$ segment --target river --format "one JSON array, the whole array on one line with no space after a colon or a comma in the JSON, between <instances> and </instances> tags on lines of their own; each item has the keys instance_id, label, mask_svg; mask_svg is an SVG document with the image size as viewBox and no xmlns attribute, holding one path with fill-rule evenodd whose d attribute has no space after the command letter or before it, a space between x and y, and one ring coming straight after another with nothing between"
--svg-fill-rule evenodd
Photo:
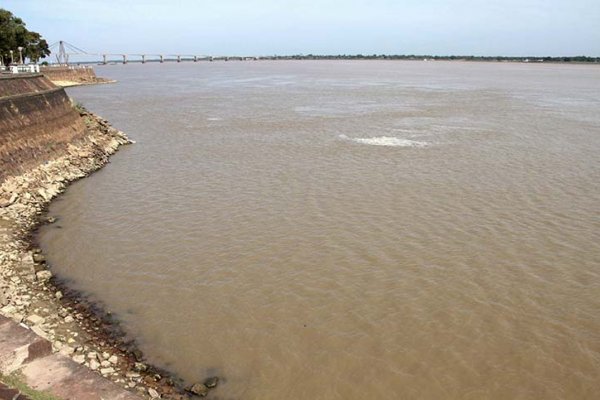
<instances>
[{"instance_id":1,"label":"river","mask_svg":"<svg viewBox=\"0 0 600 400\"><path fill-rule=\"evenodd\" d=\"M118 80L117 84L70 88L69 94L138 142L121 150L103 170L72 185L49 209L59 222L42 228L39 238L55 273L114 312L151 362L169 369L190 382L215 374L223 380L211 396L222 399L591 399L600 392L600 67L579 65L402 61L258 61L250 62L147 63L96 67L97 75Z\"/></svg>"}]
</instances>

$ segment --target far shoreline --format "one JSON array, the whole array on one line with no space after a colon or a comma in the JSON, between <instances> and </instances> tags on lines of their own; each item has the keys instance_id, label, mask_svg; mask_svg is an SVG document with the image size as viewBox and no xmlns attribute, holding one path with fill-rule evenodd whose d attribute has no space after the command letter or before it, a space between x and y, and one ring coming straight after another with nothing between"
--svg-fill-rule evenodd
<instances>
[{"instance_id":1,"label":"far shoreline","mask_svg":"<svg viewBox=\"0 0 600 400\"><path fill-rule=\"evenodd\" d=\"M245 62L256 61L410 61L431 62L435 61L442 62L497 63L507 63L541 65L545 64L558 65L593 65L600 66L600 57L577 56L561 57L539 57L483 56L444 56L422 55L312 55L255 56L207 56L196 60L188 57L177 58L151 59L141 59L129 58L124 62L120 59L101 61L83 61L72 64L79 66L110 66L134 64L166 64L220 62L226 62L241 61Z\"/></svg>"}]
</instances>

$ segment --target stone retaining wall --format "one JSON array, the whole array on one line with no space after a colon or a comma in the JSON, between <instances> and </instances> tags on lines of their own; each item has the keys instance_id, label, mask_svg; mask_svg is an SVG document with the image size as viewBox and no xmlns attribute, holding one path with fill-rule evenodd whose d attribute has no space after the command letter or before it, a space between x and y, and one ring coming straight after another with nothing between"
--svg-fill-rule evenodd
<instances>
[{"instance_id":1,"label":"stone retaining wall","mask_svg":"<svg viewBox=\"0 0 600 400\"><path fill-rule=\"evenodd\" d=\"M28 75L22 74L16 75L0 75L0 98L27 93L32 93L51 89L56 87L51 82L40 74L32 74Z\"/></svg>"},{"instance_id":2,"label":"stone retaining wall","mask_svg":"<svg viewBox=\"0 0 600 400\"><path fill-rule=\"evenodd\" d=\"M11 95L0 97L0 182L9 176L22 173L32 166L41 164L64 152L68 145L85 133L84 121L73 107L69 98L63 89L55 86L45 77L38 75L33 77L27 76L9 79L4 78L0 79L0 96L6 92Z\"/></svg>"}]
</instances>

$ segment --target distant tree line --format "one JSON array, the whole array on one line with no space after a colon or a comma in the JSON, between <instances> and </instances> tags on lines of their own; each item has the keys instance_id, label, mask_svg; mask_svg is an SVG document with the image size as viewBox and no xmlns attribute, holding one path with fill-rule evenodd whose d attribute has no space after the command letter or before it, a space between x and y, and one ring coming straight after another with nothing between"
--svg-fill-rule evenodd
<instances>
[{"instance_id":1,"label":"distant tree line","mask_svg":"<svg viewBox=\"0 0 600 400\"><path fill-rule=\"evenodd\" d=\"M13 15L10 11L0 8L0 60L2 64L6 64L19 61L20 53L24 59L27 58L34 62L50 54L48 43L42 37L39 33L28 30L23 20Z\"/></svg>"},{"instance_id":2,"label":"distant tree line","mask_svg":"<svg viewBox=\"0 0 600 400\"><path fill-rule=\"evenodd\" d=\"M600 63L600 57L576 56L565 57L547 56L542 57L538 56L521 57L505 56L469 56L451 55L447 56L433 55L389 55L381 54L365 55L361 54L349 55L315 55L311 54L305 55L293 55L281 56L277 55L271 56L263 56L259 59L286 60L373 60L377 59L386 60L450 60L500 62L561 62Z\"/></svg>"}]
</instances>

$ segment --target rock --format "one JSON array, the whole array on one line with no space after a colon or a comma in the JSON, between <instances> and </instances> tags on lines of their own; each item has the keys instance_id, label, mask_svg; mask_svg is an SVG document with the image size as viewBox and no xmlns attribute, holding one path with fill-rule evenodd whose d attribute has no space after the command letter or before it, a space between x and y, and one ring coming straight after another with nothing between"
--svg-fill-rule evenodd
<instances>
[{"instance_id":1,"label":"rock","mask_svg":"<svg viewBox=\"0 0 600 400\"><path fill-rule=\"evenodd\" d=\"M106 360L102 360L104 361L100 361L102 362L100 363L103 368L107 368L111 366L111 363Z\"/></svg>"},{"instance_id":2,"label":"rock","mask_svg":"<svg viewBox=\"0 0 600 400\"><path fill-rule=\"evenodd\" d=\"M47 281L52 277L52 273L51 272L46 270L44 270L36 272L36 276L39 281Z\"/></svg>"},{"instance_id":3,"label":"rock","mask_svg":"<svg viewBox=\"0 0 600 400\"><path fill-rule=\"evenodd\" d=\"M0 292L0 306L2 307L8 304L8 300L6 296L3 292Z\"/></svg>"},{"instance_id":4,"label":"rock","mask_svg":"<svg viewBox=\"0 0 600 400\"><path fill-rule=\"evenodd\" d=\"M114 368L110 367L108 368L102 368L100 369L100 373L105 376L111 374L115 372Z\"/></svg>"},{"instance_id":5,"label":"rock","mask_svg":"<svg viewBox=\"0 0 600 400\"><path fill-rule=\"evenodd\" d=\"M109 359L110 355L108 352L103 352L102 355L102 359L107 360Z\"/></svg>"},{"instance_id":6,"label":"rock","mask_svg":"<svg viewBox=\"0 0 600 400\"><path fill-rule=\"evenodd\" d=\"M79 364L83 364L85 361L85 356L83 355L76 355L72 357L73 361Z\"/></svg>"},{"instance_id":7,"label":"rock","mask_svg":"<svg viewBox=\"0 0 600 400\"><path fill-rule=\"evenodd\" d=\"M41 188L37 191L40 196L46 201L50 200L53 197L47 191L42 188Z\"/></svg>"},{"instance_id":8,"label":"rock","mask_svg":"<svg viewBox=\"0 0 600 400\"><path fill-rule=\"evenodd\" d=\"M145 364L138 362L137 361L134 365L134 370L138 372L144 372L147 370L147 366Z\"/></svg>"},{"instance_id":9,"label":"rock","mask_svg":"<svg viewBox=\"0 0 600 400\"><path fill-rule=\"evenodd\" d=\"M12 305L7 305L1 309L0 310L3 314L11 315L12 314L16 313L17 311L16 307Z\"/></svg>"},{"instance_id":10,"label":"rock","mask_svg":"<svg viewBox=\"0 0 600 400\"><path fill-rule=\"evenodd\" d=\"M75 351L76 350L72 347L67 345L64 345L60 350L60 354L67 356L68 356L72 355Z\"/></svg>"},{"instance_id":11,"label":"rock","mask_svg":"<svg viewBox=\"0 0 600 400\"><path fill-rule=\"evenodd\" d=\"M44 322L45 320L46 319L42 317L35 314L32 314L26 318L26 321L33 325L38 325Z\"/></svg>"},{"instance_id":12,"label":"rock","mask_svg":"<svg viewBox=\"0 0 600 400\"><path fill-rule=\"evenodd\" d=\"M152 399L160 398L161 397L159 393L154 389L153 388L149 388L148 391L148 393Z\"/></svg>"},{"instance_id":13,"label":"rock","mask_svg":"<svg viewBox=\"0 0 600 400\"><path fill-rule=\"evenodd\" d=\"M215 388L217 385L219 381L219 378L215 376L214 377L210 377L204 380L203 384L208 388Z\"/></svg>"},{"instance_id":14,"label":"rock","mask_svg":"<svg viewBox=\"0 0 600 400\"><path fill-rule=\"evenodd\" d=\"M72 316L68 315L64 318L64 322L66 323L70 323L74 322L74 318Z\"/></svg>"},{"instance_id":15,"label":"rock","mask_svg":"<svg viewBox=\"0 0 600 400\"><path fill-rule=\"evenodd\" d=\"M131 351L131 352L137 361L141 361L143 358L143 354L139 349L135 349Z\"/></svg>"},{"instance_id":16,"label":"rock","mask_svg":"<svg viewBox=\"0 0 600 400\"><path fill-rule=\"evenodd\" d=\"M130 388L134 388L136 387L136 383L134 382L130 382L126 385Z\"/></svg>"},{"instance_id":17,"label":"rock","mask_svg":"<svg viewBox=\"0 0 600 400\"><path fill-rule=\"evenodd\" d=\"M205 397L208 393L208 388L202 383L196 383L185 389L189 392L196 395L201 397Z\"/></svg>"},{"instance_id":18,"label":"rock","mask_svg":"<svg viewBox=\"0 0 600 400\"><path fill-rule=\"evenodd\" d=\"M115 355L113 355L109 357L108 360L111 364L116 364L118 361L118 357Z\"/></svg>"},{"instance_id":19,"label":"rock","mask_svg":"<svg viewBox=\"0 0 600 400\"><path fill-rule=\"evenodd\" d=\"M45 262L46 261L45 256L39 253L34 253L32 257L34 262L40 264Z\"/></svg>"},{"instance_id":20,"label":"rock","mask_svg":"<svg viewBox=\"0 0 600 400\"><path fill-rule=\"evenodd\" d=\"M63 297L63 293L61 291L57 291L55 294L56 299L61 300Z\"/></svg>"},{"instance_id":21,"label":"rock","mask_svg":"<svg viewBox=\"0 0 600 400\"><path fill-rule=\"evenodd\" d=\"M22 314L16 312L10 316L15 322L20 323L23 321L24 317Z\"/></svg>"},{"instance_id":22,"label":"rock","mask_svg":"<svg viewBox=\"0 0 600 400\"><path fill-rule=\"evenodd\" d=\"M55 349L60 351L63 348L64 344L64 343L59 340L55 340L57 341L54 341L53 345Z\"/></svg>"},{"instance_id":23,"label":"rock","mask_svg":"<svg viewBox=\"0 0 600 400\"><path fill-rule=\"evenodd\" d=\"M33 264L33 272L35 273L46 270L46 264Z\"/></svg>"},{"instance_id":24,"label":"rock","mask_svg":"<svg viewBox=\"0 0 600 400\"><path fill-rule=\"evenodd\" d=\"M91 360L98 360L98 356L96 352L92 351L87 354L87 358Z\"/></svg>"},{"instance_id":25,"label":"rock","mask_svg":"<svg viewBox=\"0 0 600 400\"><path fill-rule=\"evenodd\" d=\"M99 364L98 361L94 359L92 359L89 364L89 368L93 370L97 370L100 366L100 362Z\"/></svg>"}]
</instances>

